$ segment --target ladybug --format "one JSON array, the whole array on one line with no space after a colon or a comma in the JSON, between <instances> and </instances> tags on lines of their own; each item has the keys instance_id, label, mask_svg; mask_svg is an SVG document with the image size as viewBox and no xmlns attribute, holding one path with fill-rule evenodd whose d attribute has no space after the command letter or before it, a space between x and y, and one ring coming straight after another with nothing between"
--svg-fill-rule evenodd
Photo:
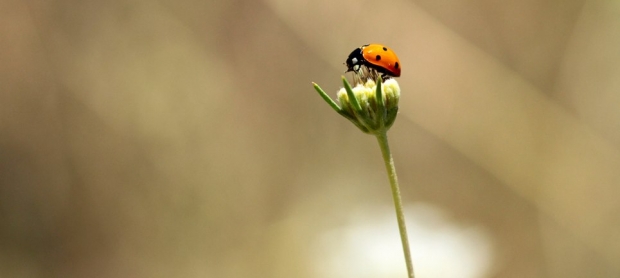
<instances>
[{"instance_id":1,"label":"ladybug","mask_svg":"<svg viewBox=\"0 0 620 278\"><path fill-rule=\"evenodd\" d=\"M382 78L399 77L401 73L401 66L398 58L394 51L384 45L378 44L367 44L353 50L350 54L345 63L347 67L347 72L353 71L363 76L362 66L364 66L371 71L373 70L381 74Z\"/></svg>"}]
</instances>

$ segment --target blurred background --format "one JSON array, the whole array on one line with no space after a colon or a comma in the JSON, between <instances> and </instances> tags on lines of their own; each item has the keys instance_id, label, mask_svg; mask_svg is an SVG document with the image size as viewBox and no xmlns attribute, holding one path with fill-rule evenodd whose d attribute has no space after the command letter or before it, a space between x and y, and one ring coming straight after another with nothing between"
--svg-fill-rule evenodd
<instances>
[{"instance_id":1,"label":"blurred background","mask_svg":"<svg viewBox=\"0 0 620 278\"><path fill-rule=\"evenodd\" d=\"M620 2L611 0L487 1L342 1L314 0L148 1L0 0L0 277L405 277L405 267L387 178L376 139L362 133L323 102L310 85L314 80L333 96L339 88L345 58L355 48L368 43L382 43L394 49L403 66L400 114L389 134L405 202L415 269L419 277L620 277L620 29Z\"/></svg>"}]
</instances>

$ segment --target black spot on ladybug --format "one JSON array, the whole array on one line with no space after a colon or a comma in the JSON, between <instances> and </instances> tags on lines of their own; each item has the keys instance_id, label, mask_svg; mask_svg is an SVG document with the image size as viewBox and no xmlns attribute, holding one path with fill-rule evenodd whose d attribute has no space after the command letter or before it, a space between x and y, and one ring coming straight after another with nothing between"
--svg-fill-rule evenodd
<instances>
[{"instance_id":1,"label":"black spot on ladybug","mask_svg":"<svg viewBox=\"0 0 620 278\"><path fill-rule=\"evenodd\" d=\"M399 64L397 61L394 66L395 69L398 69L399 68Z\"/></svg>"},{"instance_id":2,"label":"black spot on ladybug","mask_svg":"<svg viewBox=\"0 0 620 278\"><path fill-rule=\"evenodd\" d=\"M377 55L376 58L377 61L381 60L381 56L379 55Z\"/></svg>"},{"instance_id":3,"label":"black spot on ladybug","mask_svg":"<svg viewBox=\"0 0 620 278\"><path fill-rule=\"evenodd\" d=\"M387 51L387 48L385 47L382 48L384 49L382 50Z\"/></svg>"}]
</instances>

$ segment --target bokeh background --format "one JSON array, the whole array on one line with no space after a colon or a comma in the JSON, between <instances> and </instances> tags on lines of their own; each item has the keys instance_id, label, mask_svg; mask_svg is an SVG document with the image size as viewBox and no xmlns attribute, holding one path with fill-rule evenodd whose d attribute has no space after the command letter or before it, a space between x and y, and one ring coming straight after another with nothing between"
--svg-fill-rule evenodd
<instances>
[{"instance_id":1,"label":"bokeh background","mask_svg":"<svg viewBox=\"0 0 620 278\"><path fill-rule=\"evenodd\" d=\"M389 134L402 187L416 271L419 277L620 277L620 2L612 0L430 1L232 0L228 1L66 0L0 0L0 277L405 277L405 268L387 178L376 141L336 114L312 89L312 80L334 95L339 88L345 58L355 47L376 41L394 48L403 64L401 113Z\"/></svg>"}]
</instances>

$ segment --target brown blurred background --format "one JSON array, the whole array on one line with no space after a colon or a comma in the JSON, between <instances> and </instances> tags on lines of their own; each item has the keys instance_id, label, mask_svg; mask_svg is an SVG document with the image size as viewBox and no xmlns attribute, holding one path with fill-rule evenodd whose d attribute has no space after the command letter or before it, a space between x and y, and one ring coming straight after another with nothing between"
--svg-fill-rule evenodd
<instances>
[{"instance_id":1,"label":"brown blurred background","mask_svg":"<svg viewBox=\"0 0 620 278\"><path fill-rule=\"evenodd\" d=\"M0 277L404 277L405 272L387 179L376 142L332 111L311 88L312 80L334 95L339 86L345 57L357 46L375 41L393 47L403 64L401 114L389 134L405 201L416 270L419 277L620 277L620 1L480 1L313 1L291 0L229 1L150 1L0 0Z\"/></svg>"}]
</instances>

